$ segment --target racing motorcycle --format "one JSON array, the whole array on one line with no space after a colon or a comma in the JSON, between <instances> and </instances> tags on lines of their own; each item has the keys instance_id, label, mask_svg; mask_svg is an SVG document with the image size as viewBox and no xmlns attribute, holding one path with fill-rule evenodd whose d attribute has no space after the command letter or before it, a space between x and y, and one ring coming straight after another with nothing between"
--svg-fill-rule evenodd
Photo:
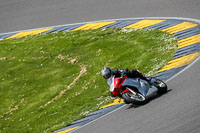
<instances>
[{"instance_id":1,"label":"racing motorcycle","mask_svg":"<svg viewBox=\"0 0 200 133\"><path fill-rule=\"evenodd\" d=\"M110 85L110 90L111 94L115 97L119 97L123 99L126 104L128 104L130 103L139 105L147 103L149 100L151 98L156 95L160 95L166 93L167 91L167 85L162 80L152 77L148 77L149 83L146 81L139 78L129 78L124 74L122 72L121 77L117 77L113 76L107 80L109 87Z\"/></svg>"}]
</instances>

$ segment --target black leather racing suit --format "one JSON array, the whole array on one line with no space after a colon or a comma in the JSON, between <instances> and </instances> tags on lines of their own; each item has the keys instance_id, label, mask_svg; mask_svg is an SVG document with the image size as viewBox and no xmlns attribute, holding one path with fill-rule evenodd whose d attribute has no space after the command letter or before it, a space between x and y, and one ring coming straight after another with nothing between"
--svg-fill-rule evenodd
<instances>
[{"instance_id":1,"label":"black leather racing suit","mask_svg":"<svg viewBox=\"0 0 200 133\"><path fill-rule=\"evenodd\" d=\"M124 73L127 77L132 78L139 78L147 81L148 83L149 81L145 76L144 77L140 71L136 70L121 69L113 69L111 70L113 75L115 75L115 77L121 77L121 74Z\"/></svg>"}]
</instances>

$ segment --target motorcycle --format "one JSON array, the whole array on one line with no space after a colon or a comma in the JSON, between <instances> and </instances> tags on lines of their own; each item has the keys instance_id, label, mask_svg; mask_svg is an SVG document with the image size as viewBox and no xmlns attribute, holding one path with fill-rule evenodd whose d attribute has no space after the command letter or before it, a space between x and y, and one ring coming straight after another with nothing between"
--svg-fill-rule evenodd
<instances>
[{"instance_id":1,"label":"motorcycle","mask_svg":"<svg viewBox=\"0 0 200 133\"><path fill-rule=\"evenodd\" d=\"M167 91L167 85L162 80L152 77L148 77L149 83L146 81L139 78L129 78L124 74L122 72L121 77L117 77L113 76L107 80L108 85L110 86L110 90L111 94L115 97L119 97L123 99L126 104L132 103L133 104L141 105L146 103L150 100L149 99L156 95L160 95L166 93Z\"/></svg>"}]
</instances>

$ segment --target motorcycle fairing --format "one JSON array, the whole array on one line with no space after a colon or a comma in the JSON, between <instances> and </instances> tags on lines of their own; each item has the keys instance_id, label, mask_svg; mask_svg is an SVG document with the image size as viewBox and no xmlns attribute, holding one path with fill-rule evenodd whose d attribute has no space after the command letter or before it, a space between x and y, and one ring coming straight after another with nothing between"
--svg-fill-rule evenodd
<instances>
[{"instance_id":1,"label":"motorcycle fairing","mask_svg":"<svg viewBox=\"0 0 200 133\"><path fill-rule=\"evenodd\" d=\"M114 77L110 78L107 80L108 85L110 86L110 90L111 92L114 91Z\"/></svg>"},{"instance_id":2,"label":"motorcycle fairing","mask_svg":"<svg viewBox=\"0 0 200 133\"><path fill-rule=\"evenodd\" d=\"M147 95L150 87L147 81L137 78L129 78L125 79L125 80L122 85L122 87L133 87L137 88L140 93L144 96L148 96Z\"/></svg>"},{"instance_id":3,"label":"motorcycle fairing","mask_svg":"<svg viewBox=\"0 0 200 133\"><path fill-rule=\"evenodd\" d=\"M107 82L110 87L110 92L111 92L113 96L119 96L120 94L121 85L125 79L127 77L123 78L115 78L114 76L110 78L107 80Z\"/></svg>"}]
</instances>

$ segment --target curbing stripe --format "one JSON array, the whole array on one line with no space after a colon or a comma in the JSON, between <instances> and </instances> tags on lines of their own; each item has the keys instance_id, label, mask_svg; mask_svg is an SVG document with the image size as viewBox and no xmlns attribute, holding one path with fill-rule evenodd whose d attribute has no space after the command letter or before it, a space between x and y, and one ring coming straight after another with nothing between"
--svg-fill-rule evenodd
<instances>
[{"instance_id":1,"label":"curbing stripe","mask_svg":"<svg viewBox=\"0 0 200 133\"><path fill-rule=\"evenodd\" d=\"M180 49L177 50L173 58L171 59L174 59L182 57L196 52L200 51L200 43L198 43L196 44L190 45L186 47L184 47Z\"/></svg>"},{"instance_id":2,"label":"curbing stripe","mask_svg":"<svg viewBox=\"0 0 200 133\"><path fill-rule=\"evenodd\" d=\"M85 30L94 29L98 29L105 26L109 24L115 23L117 21L113 21L109 22L104 22L90 23L86 24L77 28L71 31L81 30Z\"/></svg>"},{"instance_id":3,"label":"curbing stripe","mask_svg":"<svg viewBox=\"0 0 200 133\"><path fill-rule=\"evenodd\" d=\"M105 108L119 104L124 103L124 100L119 98L116 99L110 104L103 106L98 109L101 109Z\"/></svg>"},{"instance_id":4,"label":"curbing stripe","mask_svg":"<svg viewBox=\"0 0 200 133\"><path fill-rule=\"evenodd\" d=\"M134 28L140 29L150 26L160 23L166 20L142 20L140 21L125 27L123 28L129 28L133 29Z\"/></svg>"},{"instance_id":5,"label":"curbing stripe","mask_svg":"<svg viewBox=\"0 0 200 133\"><path fill-rule=\"evenodd\" d=\"M78 128L78 126L76 127L71 128L61 131L57 132L59 133L67 133Z\"/></svg>"},{"instance_id":6,"label":"curbing stripe","mask_svg":"<svg viewBox=\"0 0 200 133\"><path fill-rule=\"evenodd\" d=\"M67 26L62 26L60 27L56 27L43 33L44 34L49 33L53 33L57 32L60 28L63 28Z\"/></svg>"},{"instance_id":7,"label":"curbing stripe","mask_svg":"<svg viewBox=\"0 0 200 133\"><path fill-rule=\"evenodd\" d=\"M61 27L57 27L56 30L55 28L53 32L49 32L51 33L54 33L66 31L68 28L67 26L63 26Z\"/></svg>"},{"instance_id":8,"label":"curbing stripe","mask_svg":"<svg viewBox=\"0 0 200 133\"><path fill-rule=\"evenodd\" d=\"M18 33L11 33L9 34L4 34L0 35L0 40L4 40L4 39L14 35Z\"/></svg>"},{"instance_id":9,"label":"curbing stripe","mask_svg":"<svg viewBox=\"0 0 200 133\"><path fill-rule=\"evenodd\" d=\"M68 31L72 30L81 26L85 24L76 24L78 25L73 25L65 26L55 27L51 30L45 32L42 34L51 33L55 33L59 32Z\"/></svg>"},{"instance_id":10,"label":"curbing stripe","mask_svg":"<svg viewBox=\"0 0 200 133\"><path fill-rule=\"evenodd\" d=\"M122 28L155 29L161 30L172 34L178 38L178 49L175 54L172 60L156 74L154 76L159 78L165 80L170 78L181 71L185 70L190 63L200 56L200 21L198 20L183 18L157 18L133 18L125 19L105 20L93 22L89 22L73 24L67 25L55 26L39 29L35 29L23 31L12 32L10 33L0 34L0 40L7 39L15 38L33 35L49 33L53 33L67 31L84 30L104 28ZM114 103L101 107L99 110L88 115L84 118L80 120L74 122L69 126L65 128L55 131L58 132L69 132L79 128L84 125L89 123L102 116L124 105L122 100L120 103L116 102L120 100L114 100Z\"/></svg>"},{"instance_id":11,"label":"curbing stripe","mask_svg":"<svg viewBox=\"0 0 200 133\"><path fill-rule=\"evenodd\" d=\"M186 34L184 34L177 36L179 39L180 40L193 36L200 34L200 32L196 32L194 31Z\"/></svg>"},{"instance_id":12,"label":"curbing stripe","mask_svg":"<svg viewBox=\"0 0 200 133\"><path fill-rule=\"evenodd\" d=\"M191 28L196 26L199 24L195 24L190 22L184 22L182 23L171 27L161 30L164 31L165 31L172 34L178 32Z\"/></svg>"},{"instance_id":13,"label":"curbing stripe","mask_svg":"<svg viewBox=\"0 0 200 133\"><path fill-rule=\"evenodd\" d=\"M189 64L199 56L200 56L200 51L197 52L189 55L187 55L183 57L178 58L170 61L171 62L167 62L169 63L160 70L157 72L160 72L168 70L175 68L181 67Z\"/></svg>"},{"instance_id":14,"label":"curbing stripe","mask_svg":"<svg viewBox=\"0 0 200 133\"><path fill-rule=\"evenodd\" d=\"M178 47L179 49L184 47L198 43L200 43L200 34L197 35L193 36L192 36L178 41Z\"/></svg>"},{"instance_id":15,"label":"curbing stripe","mask_svg":"<svg viewBox=\"0 0 200 133\"><path fill-rule=\"evenodd\" d=\"M181 23L184 21L174 20L167 20L165 21L164 21L160 23L144 28L147 29L156 29L160 30L168 28Z\"/></svg>"},{"instance_id":16,"label":"curbing stripe","mask_svg":"<svg viewBox=\"0 0 200 133\"><path fill-rule=\"evenodd\" d=\"M30 36L34 35L39 34L52 29L53 28L48 28L46 29L34 30L30 31L20 32L5 39L21 38L20 37Z\"/></svg>"},{"instance_id":17,"label":"curbing stripe","mask_svg":"<svg viewBox=\"0 0 200 133\"><path fill-rule=\"evenodd\" d=\"M116 22L103 27L104 28L122 28L129 25L137 22L141 20L128 20L126 21L118 21Z\"/></svg>"},{"instance_id":18,"label":"curbing stripe","mask_svg":"<svg viewBox=\"0 0 200 133\"><path fill-rule=\"evenodd\" d=\"M173 76L175 74L184 69L184 68L188 65L184 66L172 69L161 72L158 73L153 76L162 80L166 80Z\"/></svg>"},{"instance_id":19,"label":"curbing stripe","mask_svg":"<svg viewBox=\"0 0 200 133\"><path fill-rule=\"evenodd\" d=\"M195 43L197 44L194 44L181 48L178 49L175 54L186 50L194 49L195 47L195 49L200 47L200 43Z\"/></svg>"},{"instance_id":20,"label":"curbing stripe","mask_svg":"<svg viewBox=\"0 0 200 133\"><path fill-rule=\"evenodd\" d=\"M178 37L179 39L179 40L192 36L199 34L200 34L200 26L197 26L195 27L181 31L173 34L173 35Z\"/></svg>"}]
</instances>

